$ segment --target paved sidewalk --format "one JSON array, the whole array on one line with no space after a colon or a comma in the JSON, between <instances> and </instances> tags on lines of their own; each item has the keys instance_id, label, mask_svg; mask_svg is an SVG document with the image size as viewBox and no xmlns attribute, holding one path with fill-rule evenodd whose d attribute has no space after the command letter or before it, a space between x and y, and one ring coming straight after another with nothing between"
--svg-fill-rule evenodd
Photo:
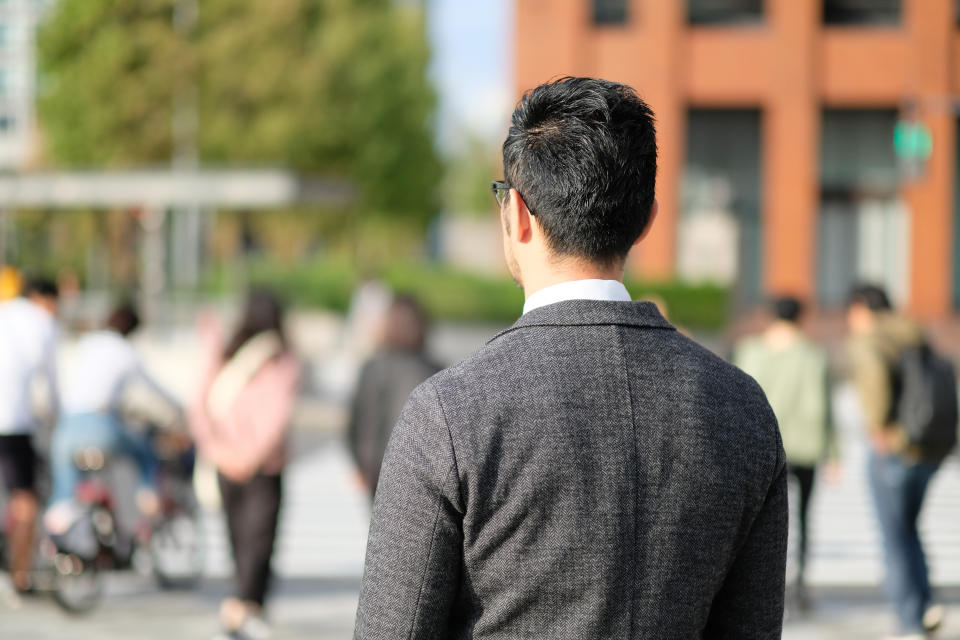
<instances>
[{"instance_id":1,"label":"paved sidewalk","mask_svg":"<svg viewBox=\"0 0 960 640\"><path fill-rule=\"evenodd\" d=\"M219 600L228 593L226 581L207 581L198 591L178 592L161 592L147 579L130 574L113 576L108 586L109 593L102 606L87 616L73 617L63 614L49 599L31 599L18 609L11 609L5 598L0 599L0 638L14 640L60 640L66 638L109 640L206 640L217 634L216 612ZM271 610L275 640L347 640L351 638L359 581L354 577L320 579L281 579ZM879 640L890 630L891 616L874 589L828 588L814 594L814 609L806 617L788 615L783 636L784 640ZM949 610L946 625L936 637L942 640L960 640L960 588L940 593Z\"/></svg>"},{"instance_id":2,"label":"paved sidewalk","mask_svg":"<svg viewBox=\"0 0 960 640\"><path fill-rule=\"evenodd\" d=\"M884 603L879 589L858 587L854 588L831 587L818 590L812 595L813 607L808 614L799 617L788 610L783 635L784 640L878 640L893 630L894 619L889 607ZM948 607L944 627L934 636L940 640L960 640L960 588L948 588L938 591L939 600Z\"/></svg>"},{"instance_id":3,"label":"paved sidewalk","mask_svg":"<svg viewBox=\"0 0 960 640\"><path fill-rule=\"evenodd\" d=\"M228 593L229 586L224 580L207 581L196 591L159 591L151 580L128 573L110 576L103 604L87 615L71 616L64 613L47 597L35 597L25 601L18 608L12 607L4 584L0 602L0 637L4 640L88 640L207 640L218 634L217 613L219 603ZM281 579L270 612L274 627L273 639L278 640L347 640L351 637L359 584L357 578Z\"/></svg>"}]
</instances>

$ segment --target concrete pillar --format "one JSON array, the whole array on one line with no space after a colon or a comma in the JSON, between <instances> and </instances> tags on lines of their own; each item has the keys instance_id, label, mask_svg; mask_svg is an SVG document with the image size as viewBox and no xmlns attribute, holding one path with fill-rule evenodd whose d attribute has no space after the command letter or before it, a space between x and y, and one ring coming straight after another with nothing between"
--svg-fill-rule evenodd
<instances>
[{"instance_id":1,"label":"concrete pillar","mask_svg":"<svg viewBox=\"0 0 960 640\"><path fill-rule=\"evenodd\" d=\"M0 266L5 265L8 261L7 251L9 231L9 212L4 208L0 208Z\"/></svg>"},{"instance_id":2,"label":"concrete pillar","mask_svg":"<svg viewBox=\"0 0 960 640\"><path fill-rule=\"evenodd\" d=\"M686 104L682 97L683 75L681 48L686 23L685 3L656 0L639 0L632 4L639 24L642 47L635 62L637 69L636 87L642 96L651 106L656 116L659 159L656 195L659 206L659 214L651 233L632 253L632 267L640 276L650 279L667 279L674 275L676 257L677 227L681 211L680 187L685 158L685 134Z\"/></svg>"},{"instance_id":3,"label":"concrete pillar","mask_svg":"<svg viewBox=\"0 0 960 640\"><path fill-rule=\"evenodd\" d=\"M586 41L591 20L590 3L579 0L525 0L514 3L515 20L514 43L514 79L517 98L526 91L554 77L568 75L584 75L588 67Z\"/></svg>"},{"instance_id":4,"label":"concrete pillar","mask_svg":"<svg viewBox=\"0 0 960 640\"><path fill-rule=\"evenodd\" d=\"M161 207L152 206L144 208L140 219L141 229L141 253L140 281L141 307L146 323L153 324L162 322L162 296L166 288L166 210Z\"/></svg>"},{"instance_id":5,"label":"concrete pillar","mask_svg":"<svg viewBox=\"0 0 960 640\"><path fill-rule=\"evenodd\" d=\"M767 14L775 45L772 49L776 71L772 75L773 84L763 115L762 133L763 181L763 286L768 293L790 293L812 301L816 292L816 236L818 227L820 118L814 62L820 18L820 3L791 0L767 0Z\"/></svg>"},{"instance_id":6,"label":"concrete pillar","mask_svg":"<svg viewBox=\"0 0 960 640\"><path fill-rule=\"evenodd\" d=\"M950 106L951 39L954 31L953 0L905 0L903 18L910 40L910 55L907 94L918 107L917 116L931 131L933 142L932 153L923 176L904 185L903 194L909 208L911 218L910 259L910 311L923 319L944 316L951 309L952 291L953 212L956 118Z\"/></svg>"}]
</instances>

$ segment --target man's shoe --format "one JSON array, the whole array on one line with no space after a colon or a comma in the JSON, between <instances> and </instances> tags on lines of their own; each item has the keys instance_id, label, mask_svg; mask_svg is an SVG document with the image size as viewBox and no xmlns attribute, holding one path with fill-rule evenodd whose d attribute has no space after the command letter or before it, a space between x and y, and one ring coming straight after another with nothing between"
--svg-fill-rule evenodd
<instances>
[{"instance_id":1,"label":"man's shoe","mask_svg":"<svg viewBox=\"0 0 960 640\"><path fill-rule=\"evenodd\" d=\"M938 604L929 606L924 613L922 623L925 630L929 633L936 631L943 623L945 616L945 608L941 605Z\"/></svg>"}]
</instances>

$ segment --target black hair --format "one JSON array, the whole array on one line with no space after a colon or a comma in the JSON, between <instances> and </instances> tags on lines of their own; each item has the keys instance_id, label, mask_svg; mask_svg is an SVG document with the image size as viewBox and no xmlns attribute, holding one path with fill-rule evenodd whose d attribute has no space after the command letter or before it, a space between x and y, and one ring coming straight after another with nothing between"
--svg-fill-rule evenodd
<instances>
[{"instance_id":1,"label":"black hair","mask_svg":"<svg viewBox=\"0 0 960 640\"><path fill-rule=\"evenodd\" d=\"M565 77L539 86L525 93L512 115L511 126L503 146L503 162L506 182L518 191L544 231L550 249L556 254L584 258L595 263L610 264L623 259L646 226L654 200L657 154L654 117L651 109L630 86L600 79Z\"/></svg>"},{"instance_id":2,"label":"black hair","mask_svg":"<svg viewBox=\"0 0 960 640\"><path fill-rule=\"evenodd\" d=\"M59 295L59 290L56 282L49 278L43 277L29 277L26 281L22 288L22 293L23 297L37 296L57 299Z\"/></svg>"},{"instance_id":3,"label":"black hair","mask_svg":"<svg viewBox=\"0 0 960 640\"><path fill-rule=\"evenodd\" d=\"M112 310L107 319L107 328L116 331L125 337L131 334L139 327L140 323L139 315L131 303L122 303Z\"/></svg>"},{"instance_id":4,"label":"black hair","mask_svg":"<svg viewBox=\"0 0 960 640\"><path fill-rule=\"evenodd\" d=\"M858 304L864 305L873 312L887 311L893 309L886 291L882 287L872 284L862 283L853 286L848 296L847 306Z\"/></svg>"},{"instance_id":5,"label":"black hair","mask_svg":"<svg viewBox=\"0 0 960 640\"><path fill-rule=\"evenodd\" d=\"M393 299L385 314L382 340L382 346L394 350L414 352L419 352L423 351L426 340L429 322L424 308L416 298L411 295L403 294L398 294Z\"/></svg>"},{"instance_id":6,"label":"black hair","mask_svg":"<svg viewBox=\"0 0 960 640\"><path fill-rule=\"evenodd\" d=\"M797 323L803 312L803 304L796 298L789 296L782 296L774 299L771 304L771 309L775 317L780 320L793 323Z\"/></svg>"},{"instance_id":7,"label":"black hair","mask_svg":"<svg viewBox=\"0 0 960 640\"><path fill-rule=\"evenodd\" d=\"M286 346L287 342L283 325L284 309L279 297L271 290L266 288L254 288L248 295L243 313L235 330L224 351L224 358L228 360L233 357L246 342L256 335L265 331L275 331L280 337L282 343Z\"/></svg>"}]
</instances>

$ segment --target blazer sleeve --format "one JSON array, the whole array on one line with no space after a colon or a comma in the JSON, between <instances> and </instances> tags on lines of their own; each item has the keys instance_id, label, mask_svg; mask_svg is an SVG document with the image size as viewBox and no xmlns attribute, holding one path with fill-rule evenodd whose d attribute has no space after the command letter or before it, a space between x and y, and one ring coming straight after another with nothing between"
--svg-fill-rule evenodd
<instances>
[{"instance_id":1,"label":"blazer sleeve","mask_svg":"<svg viewBox=\"0 0 960 640\"><path fill-rule=\"evenodd\" d=\"M786 467L785 455L778 435L776 439L777 452L772 474L773 478L759 511L755 517L714 601L703 637L713 640L776 640L782 637L788 523Z\"/></svg>"},{"instance_id":2,"label":"blazer sleeve","mask_svg":"<svg viewBox=\"0 0 960 640\"><path fill-rule=\"evenodd\" d=\"M375 497L360 598L354 635L355 640L422 640L447 638L452 610L458 594L463 557L462 506L459 490L458 470L451 439L436 391L428 381L418 387L410 397L390 438Z\"/></svg>"}]
</instances>

